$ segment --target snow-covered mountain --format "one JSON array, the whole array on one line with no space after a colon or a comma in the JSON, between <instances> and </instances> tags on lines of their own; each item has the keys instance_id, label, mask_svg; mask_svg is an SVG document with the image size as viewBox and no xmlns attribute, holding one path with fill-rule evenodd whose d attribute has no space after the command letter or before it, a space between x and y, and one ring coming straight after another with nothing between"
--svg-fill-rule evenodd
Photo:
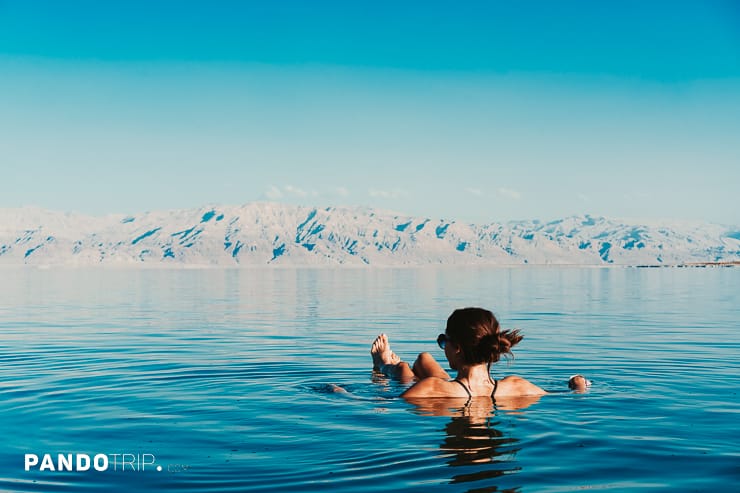
<instances>
[{"instance_id":1,"label":"snow-covered mountain","mask_svg":"<svg viewBox=\"0 0 740 493\"><path fill-rule=\"evenodd\" d=\"M222 266L287 265L380 265L480 264L675 265L694 263L740 261L740 229L706 223L657 224L628 222L586 215L570 217L551 222L525 221L476 225L455 221L397 215L364 208L336 207L316 208L270 203L253 203L237 207L224 206L148 213L135 216L116 215L96 217L30 208L0 210L0 265L218 265Z\"/></svg>"}]
</instances>

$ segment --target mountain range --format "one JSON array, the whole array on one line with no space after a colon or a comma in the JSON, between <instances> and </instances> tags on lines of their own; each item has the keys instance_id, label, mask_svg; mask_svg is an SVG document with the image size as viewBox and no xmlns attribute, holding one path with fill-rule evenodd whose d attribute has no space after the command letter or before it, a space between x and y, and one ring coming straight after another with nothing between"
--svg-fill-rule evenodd
<instances>
[{"instance_id":1,"label":"mountain range","mask_svg":"<svg viewBox=\"0 0 740 493\"><path fill-rule=\"evenodd\" d=\"M702 222L661 222L622 220L586 215L573 216L547 222L532 220L477 225L459 221L410 216L359 207L310 207L258 202L239 206L211 206L195 209L149 212L137 215L110 215L102 217L52 211L35 208L0 209L0 265L73 266L104 265L141 266L145 265L220 266L289 265L293 266L340 265L402 266L417 265L511 265L534 264L653 266L740 262L740 228Z\"/></svg>"}]
</instances>

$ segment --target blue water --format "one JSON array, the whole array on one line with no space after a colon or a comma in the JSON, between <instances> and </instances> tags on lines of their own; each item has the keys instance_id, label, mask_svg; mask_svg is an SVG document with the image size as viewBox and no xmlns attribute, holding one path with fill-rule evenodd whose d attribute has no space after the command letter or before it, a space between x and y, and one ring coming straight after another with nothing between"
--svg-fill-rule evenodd
<instances>
[{"instance_id":1,"label":"blue water","mask_svg":"<svg viewBox=\"0 0 740 493\"><path fill-rule=\"evenodd\" d=\"M507 269L438 269L66 270L0 269L0 491L349 491L521 491L554 492L605 489L613 491L735 491L740 477L740 269L595 269L534 267ZM483 402L408 403L396 397L404 387L372 372L368 348L376 334L386 331L396 352L407 360L424 350L443 358L434 341L453 308L473 305L491 308L506 327L519 327L525 335L512 363L498 363L494 375L520 374L554 393L515 408ZM107 471L55 471L24 467L25 454L47 454L56 462L59 453L111 456ZM566 378L576 372L587 374L595 384L587 394L567 393ZM153 465L132 463L114 471L111 454L132 454Z\"/></svg>"}]
</instances>

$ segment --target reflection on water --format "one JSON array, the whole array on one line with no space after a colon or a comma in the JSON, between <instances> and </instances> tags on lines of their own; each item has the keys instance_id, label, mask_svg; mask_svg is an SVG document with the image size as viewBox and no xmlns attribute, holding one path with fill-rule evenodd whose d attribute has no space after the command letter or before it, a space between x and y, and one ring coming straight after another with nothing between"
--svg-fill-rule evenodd
<instances>
[{"instance_id":1,"label":"reflection on water","mask_svg":"<svg viewBox=\"0 0 740 493\"><path fill-rule=\"evenodd\" d=\"M520 441L512 435L504 433L501 428L501 422L496 417L496 409L503 409L511 411L523 410L539 401L540 396L508 397L494 401L488 396L470 398L408 399L417 414L424 416L442 416L451 418L445 426L443 439L440 448L448 466L461 469L452 471L450 475L452 484L475 482L475 488L468 491L482 492L505 491L515 491L517 488L501 490L496 485L480 486L505 474L518 472L522 467L515 462L515 457L520 448L516 444Z\"/></svg>"},{"instance_id":2,"label":"reflection on water","mask_svg":"<svg viewBox=\"0 0 740 493\"><path fill-rule=\"evenodd\" d=\"M512 460L519 449L515 447L518 439L506 435L496 427L499 423L492 417L478 417L469 415L453 417L445 427L446 435L440 448L448 458L447 464L454 468L462 467L470 472L451 472L452 483L480 482L496 478L508 472L516 472L521 468ZM475 488L480 492L480 483Z\"/></svg>"}]
</instances>

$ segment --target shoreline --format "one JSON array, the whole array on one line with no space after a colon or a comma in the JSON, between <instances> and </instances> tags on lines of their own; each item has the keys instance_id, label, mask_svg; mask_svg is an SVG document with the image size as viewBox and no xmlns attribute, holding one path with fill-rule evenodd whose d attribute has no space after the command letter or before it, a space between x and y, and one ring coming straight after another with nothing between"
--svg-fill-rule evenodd
<instances>
[{"instance_id":1,"label":"shoreline","mask_svg":"<svg viewBox=\"0 0 740 493\"><path fill-rule=\"evenodd\" d=\"M476 268L509 269L548 268L579 269L634 269L699 268L725 268L740 267L740 261L707 261L705 262L691 262L671 264L574 264L556 263L498 264L494 263L446 264L376 264L372 265L362 264L252 264L243 265L210 264L118 263L81 264L0 264L0 270L8 269L29 270L85 270L89 269L117 271L126 270L170 270L175 271L198 270L306 270L370 270L457 269Z\"/></svg>"}]
</instances>

